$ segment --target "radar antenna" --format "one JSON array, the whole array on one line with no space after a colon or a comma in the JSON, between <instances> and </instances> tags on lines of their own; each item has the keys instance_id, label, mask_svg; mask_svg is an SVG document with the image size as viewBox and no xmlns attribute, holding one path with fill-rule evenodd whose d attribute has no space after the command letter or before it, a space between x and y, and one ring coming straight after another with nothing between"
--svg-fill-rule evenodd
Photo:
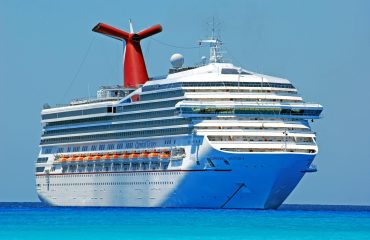
<instances>
[{"instance_id":1,"label":"radar antenna","mask_svg":"<svg viewBox=\"0 0 370 240\"><path fill-rule=\"evenodd\" d=\"M210 52L209 61L211 63L220 63L224 62L222 52L220 51L223 43L222 42L217 36L216 38L215 29L215 19L213 18L212 20L211 35L208 39L200 40L198 45L209 44L210 48Z\"/></svg>"}]
</instances>

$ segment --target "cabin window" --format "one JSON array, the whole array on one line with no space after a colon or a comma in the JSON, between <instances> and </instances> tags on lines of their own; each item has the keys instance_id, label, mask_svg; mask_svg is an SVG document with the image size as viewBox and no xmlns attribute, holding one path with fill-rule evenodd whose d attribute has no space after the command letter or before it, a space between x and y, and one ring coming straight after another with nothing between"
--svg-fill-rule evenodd
<instances>
[{"instance_id":1,"label":"cabin window","mask_svg":"<svg viewBox=\"0 0 370 240\"><path fill-rule=\"evenodd\" d=\"M42 157L37 159L37 163L46 163L48 159L47 157Z\"/></svg>"},{"instance_id":2,"label":"cabin window","mask_svg":"<svg viewBox=\"0 0 370 240\"><path fill-rule=\"evenodd\" d=\"M36 167L36 172L43 172L45 168L46 167Z\"/></svg>"}]
</instances>

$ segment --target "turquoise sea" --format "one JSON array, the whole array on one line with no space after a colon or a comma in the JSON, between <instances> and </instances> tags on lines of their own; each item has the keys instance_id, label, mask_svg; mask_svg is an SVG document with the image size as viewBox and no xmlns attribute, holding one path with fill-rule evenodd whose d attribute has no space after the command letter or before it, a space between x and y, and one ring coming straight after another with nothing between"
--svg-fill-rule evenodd
<instances>
[{"instance_id":1,"label":"turquoise sea","mask_svg":"<svg viewBox=\"0 0 370 240\"><path fill-rule=\"evenodd\" d=\"M49 207L39 203L0 203L0 240L15 239L34 239L41 240L102 239L106 240L115 239L231 239L354 239L370 239L370 207L332 206L298 205L284 205L278 210L263 211L259 210L224 210L202 209L153 209L147 208L143 209L131 208L81 208Z\"/></svg>"}]
</instances>

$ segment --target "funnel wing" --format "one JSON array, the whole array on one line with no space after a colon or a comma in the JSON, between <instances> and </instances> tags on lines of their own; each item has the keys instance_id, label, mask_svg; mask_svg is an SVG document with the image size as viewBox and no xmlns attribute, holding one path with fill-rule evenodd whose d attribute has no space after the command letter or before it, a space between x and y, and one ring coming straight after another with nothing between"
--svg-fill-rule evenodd
<instances>
[{"instance_id":1,"label":"funnel wing","mask_svg":"<svg viewBox=\"0 0 370 240\"><path fill-rule=\"evenodd\" d=\"M143 39L145 38L153 35L162 31L162 26L159 24L153 26L143 30L137 33L137 35L141 38L139 39Z\"/></svg>"},{"instance_id":2,"label":"funnel wing","mask_svg":"<svg viewBox=\"0 0 370 240\"><path fill-rule=\"evenodd\" d=\"M129 33L126 32L111 26L103 23L99 23L91 30L111 37L122 41L123 40L127 40L129 37Z\"/></svg>"}]
</instances>

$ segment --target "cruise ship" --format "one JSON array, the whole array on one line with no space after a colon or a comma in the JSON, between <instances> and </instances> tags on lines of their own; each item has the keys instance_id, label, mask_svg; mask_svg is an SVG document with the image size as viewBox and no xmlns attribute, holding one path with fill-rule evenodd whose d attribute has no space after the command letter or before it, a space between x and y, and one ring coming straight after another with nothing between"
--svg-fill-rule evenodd
<instances>
[{"instance_id":1,"label":"cruise ship","mask_svg":"<svg viewBox=\"0 0 370 240\"><path fill-rule=\"evenodd\" d=\"M201 63L192 67L183 67L184 58L179 54L174 54L171 58L172 67L166 76L149 78L140 45L141 40L162 31L162 26L156 25L135 34L130 23L130 33L102 23L94 26L93 31L125 42L124 67L124 86L106 86L98 90L95 99L75 100L66 105L52 107L45 103L41 114L42 134L35 172L37 193L41 201L54 206L105 206L128 207L223 208L277 209L295 188L304 175L317 170L312 163L318 151L315 132L311 129L309 122L319 118L323 108L320 104L306 103L289 80L253 72L224 61L221 49L222 41L213 34L210 38L200 41L200 44L209 46L211 56L202 58Z\"/></svg>"}]
</instances>

